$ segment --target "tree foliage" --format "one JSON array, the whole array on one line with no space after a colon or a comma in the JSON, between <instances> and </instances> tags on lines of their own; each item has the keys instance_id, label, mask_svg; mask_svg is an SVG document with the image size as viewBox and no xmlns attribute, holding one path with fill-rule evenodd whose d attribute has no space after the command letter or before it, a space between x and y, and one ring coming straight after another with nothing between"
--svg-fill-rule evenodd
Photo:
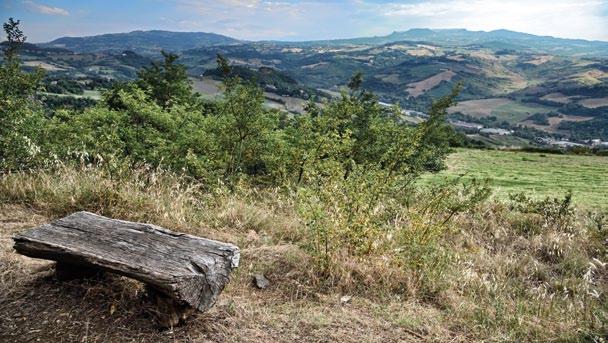
<instances>
[{"instance_id":1,"label":"tree foliage","mask_svg":"<svg viewBox=\"0 0 608 343\"><path fill-rule=\"evenodd\" d=\"M233 68L225 57L217 55L218 70L223 74L224 97L216 101L203 101L193 90L184 66L179 63L177 54L162 52L163 59L142 69L136 81L114 84L95 107L83 111L57 110L44 123L32 98L38 89L39 75L22 73L16 52L25 39L16 21L10 20L5 27L10 46L2 70L3 132L2 137L4 164L18 168L26 165L26 159L34 154L25 149L42 146L47 156L62 161L123 161L162 166L203 179L227 182L243 179L262 184L299 186L322 183L336 176L346 180L363 171L373 171L383 184L408 183L422 173L441 170L452 131L445 121L447 108L453 104L457 91L433 103L428 120L417 126L412 126L403 121L398 107L388 111L379 105L376 96L362 88L363 76L360 72L354 75L348 85L350 91L321 105L310 100L303 115L286 116L264 106L264 94L257 85L232 73ZM44 132L48 139L36 141L35 132ZM34 126L31 118L39 118ZM5 157L12 153L11 162Z\"/></svg>"},{"instance_id":2,"label":"tree foliage","mask_svg":"<svg viewBox=\"0 0 608 343\"><path fill-rule=\"evenodd\" d=\"M26 39L19 27L20 22L11 18L3 26L8 43L4 53L3 63L0 67L0 170L8 171L31 167L39 158L40 147L37 142L40 131L40 123L42 119L41 108L35 98L36 91L41 88L42 71L38 69L32 73L26 73L21 70L20 65L19 50Z\"/></svg>"},{"instance_id":3,"label":"tree foliage","mask_svg":"<svg viewBox=\"0 0 608 343\"><path fill-rule=\"evenodd\" d=\"M139 166L157 168L200 181L196 184L217 188L226 185L235 193L246 184L255 189L268 187L279 188L290 196L302 222L304 245L325 274L331 272L331 263L343 253L358 257L376 252L392 256L397 268L406 266L425 277L444 269L435 267L447 261L445 250L439 244L439 238L449 231L449 221L456 214L470 209L487 196L487 186L476 184L466 186L448 185L422 194L415 182L422 173L441 171L454 133L446 122L447 110L453 104L459 89L432 103L427 120L417 126L407 123L400 108L387 109L379 105L377 97L363 88L363 74L357 73L340 96L320 104L310 99L301 115L288 115L264 106L264 94L257 84L234 73L229 61L218 54L218 69L223 77L223 97L212 101L202 100L192 89L185 69L174 54L163 53L163 60L142 69L134 81L114 84L93 107L82 110L56 109L46 116L33 98L39 88L40 74L22 72L12 49L0 70L0 98L1 110L0 145L3 171L40 167L52 167L56 164L102 165L110 175ZM24 40L17 23L12 21L5 27L9 39L18 46Z\"/></svg>"},{"instance_id":4,"label":"tree foliage","mask_svg":"<svg viewBox=\"0 0 608 343\"><path fill-rule=\"evenodd\" d=\"M154 62L148 67L144 67L138 74L137 86L142 89L160 106L164 109L166 109L174 105L190 105L196 103L196 93L194 93L188 79L185 66L181 64L177 63L178 55L162 51L163 62Z\"/></svg>"}]
</instances>

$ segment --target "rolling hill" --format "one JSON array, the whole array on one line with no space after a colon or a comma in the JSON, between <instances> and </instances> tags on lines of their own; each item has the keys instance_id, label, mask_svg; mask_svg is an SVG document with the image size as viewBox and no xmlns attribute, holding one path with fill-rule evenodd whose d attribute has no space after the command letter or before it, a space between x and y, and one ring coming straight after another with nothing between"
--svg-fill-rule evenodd
<instances>
[{"instance_id":1,"label":"rolling hill","mask_svg":"<svg viewBox=\"0 0 608 343\"><path fill-rule=\"evenodd\" d=\"M130 50L139 53L157 53L162 50L173 51L177 51L204 46L222 45L235 44L240 42L239 40L218 34L199 32L175 32L156 30L150 31L135 31L127 33L116 33L85 37L63 37L41 45L45 47L58 47L81 53L110 52L121 52L125 50Z\"/></svg>"},{"instance_id":2,"label":"rolling hill","mask_svg":"<svg viewBox=\"0 0 608 343\"><path fill-rule=\"evenodd\" d=\"M592 41L577 39L565 39L546 36L540 36L506 30L482 31L471 31L464 29L434 29L420 28L399 32L394 32L385 36L307 42L303 44L312 45L325 45L329 46L358 44L371 45L379 45L403 41L422 42L453 47L477 46L481 48L504 49L514 49L523 51L573 56L608 56L608 42Z\"/></svg>"},{"instance_id":3,"label":"rolling hill","mask_svg":"<svg viewBox=\"0 0 608 343\"><path fill-rule=\"evenodd\" d=\"M216 72L216 54L220 53L228 58L242 77L254 80L274 97L284 97L281 102L289 102L293 99L305 100L340 93L355 72L364 73L364 88L373 91L382 102L399 104L404 108L424 112L434 98L447 94L458 82L463 84L459 105L452 112L455 118L492 127L515 128L522 126L550 135L583 139L602 138L608 141L608 131L603 129L608 117L608 43L544 37L504 30L487 32L456 29L443 30L413 29L405 32L395 32L387 36L307 42L246 42L215 34L159 31L145 31L76 38L61 38L45 44L26 46L23 52L24 65L28 67L41 66L54 78L97 78L117 80L133 78L139 68L160 57L160 50L176 51L201 90L212 89L203 85L219 78Z\"/></svg>"}]
</instances>

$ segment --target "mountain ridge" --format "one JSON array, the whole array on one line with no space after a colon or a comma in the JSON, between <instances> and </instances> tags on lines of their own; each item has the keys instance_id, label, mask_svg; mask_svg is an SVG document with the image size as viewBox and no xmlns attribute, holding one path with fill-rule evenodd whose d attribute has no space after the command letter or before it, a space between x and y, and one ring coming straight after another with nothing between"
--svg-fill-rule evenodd
<instances>
[{"instance_id":1,"label":"mountain ridge","mask_svg":"<svg viewBox=\"0 0 608 343\"><path fill-rule=\"evenodd\" d=\"M271 40L247 41L211 32L188 32L157 30L138 30L121 33L109 33L100 35L77 37L60 37L50 42L37 44L46 47L59 47L78 52L118 52L126 50L131 50L140 53L157 53L161 50L176 51L183 51L202 47L254 43L266 43L290 46L333 46L356 45L379 45L400 42L411 42L437 44L454 47L462 47L470 45L491 46L498 49L502 45L505 49L514 48L524 51L575 56L608 56L608 42L596 40L561 38L550 36L542 36L503 29L488 31L473 31L466 29L447 29L413 28L405 31L396 31L382 36L360 37L337 39L300 41L285 41Z\"/></svg>"},{"instance_id":2,"label":"mountain ridge","mask_svg":"<svg viewBox=\"0 0 608 343\"><path fill-rule=\"evenodd\" d=\"M534 52L543 52L566 55L608 56L608 42L603 41L578 39L561 38L549 36L542 36L503 29L488 31L473 31L465 29L444 29L414 28L404 31L394 31L387 35L381 36L326 40L321 40L301 42L273 42L279 44L287 44L311 46L316 45L348 45L352 44L375 45L394 43L402 41L437 44L448 46L459 47L475 44L481 45L498 42L510 46L514 45L522 50Z\"/></svg>"},{"instance_id":3,"label":"mountain ridge","mask_svg":"<svg viewBox=\"0 0 608 343\"><path fill-rule=\"evenodd\" d=\"M204 46L225 45L240 43L245 42L234 38L214 33L204 32L182 32L159 30L135 30L135 31L120 33L109 33L100 35L77 37L61 37L49 42L37 44L44 47L59 47L82 53L109 52L118 52L126 50L131 50L140 53L157 53L161 50L180 51Z\"/></svg>"}]
</instances>

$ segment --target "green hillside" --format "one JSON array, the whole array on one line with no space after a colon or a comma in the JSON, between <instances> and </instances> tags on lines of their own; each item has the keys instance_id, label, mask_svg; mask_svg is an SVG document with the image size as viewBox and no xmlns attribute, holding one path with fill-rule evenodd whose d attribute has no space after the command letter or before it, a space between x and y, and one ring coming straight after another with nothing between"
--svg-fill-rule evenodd
<instances>
[{"instance_id":1,"label":"green hillside","mask_svg":"<svg viewBox=\"0 0 608 343\"><path fill-rule=\"evenodd\" d=\"M240 41L226 36L211 33L197 32L176 32L156 30L150 31L134 31L127 33L120 33L83 37L63 37L41 45L47 47L64 48L76 52L86 53L107 52L121 52L124 50L131 50L141 53L146 53L151 54L158 53L162 50L176 51L204 46L234 44Z\"/></svg>"}]
</instances>

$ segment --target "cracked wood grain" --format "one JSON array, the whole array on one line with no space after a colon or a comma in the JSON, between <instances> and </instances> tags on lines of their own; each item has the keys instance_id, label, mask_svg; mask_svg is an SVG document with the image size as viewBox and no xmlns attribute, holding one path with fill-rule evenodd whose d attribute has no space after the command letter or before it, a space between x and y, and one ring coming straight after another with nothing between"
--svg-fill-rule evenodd
<instances>
[{"instance_id":1,"label":"cracked wood grain","mask_svg":"<svg viewBox=\"0 0 608 343\"><path fill-rule=\"evenodd\" d=\"M204 311L213 305L229 279L230 272L239 265L240 249L234 245L170 231L155 225L111 219L88 212L78 212L68 216L29 230L14 237L14 247L17 252L30 257L54 260L66 264L117 273L143 282L181 305Z\"/></svg>"}]
</instances>

